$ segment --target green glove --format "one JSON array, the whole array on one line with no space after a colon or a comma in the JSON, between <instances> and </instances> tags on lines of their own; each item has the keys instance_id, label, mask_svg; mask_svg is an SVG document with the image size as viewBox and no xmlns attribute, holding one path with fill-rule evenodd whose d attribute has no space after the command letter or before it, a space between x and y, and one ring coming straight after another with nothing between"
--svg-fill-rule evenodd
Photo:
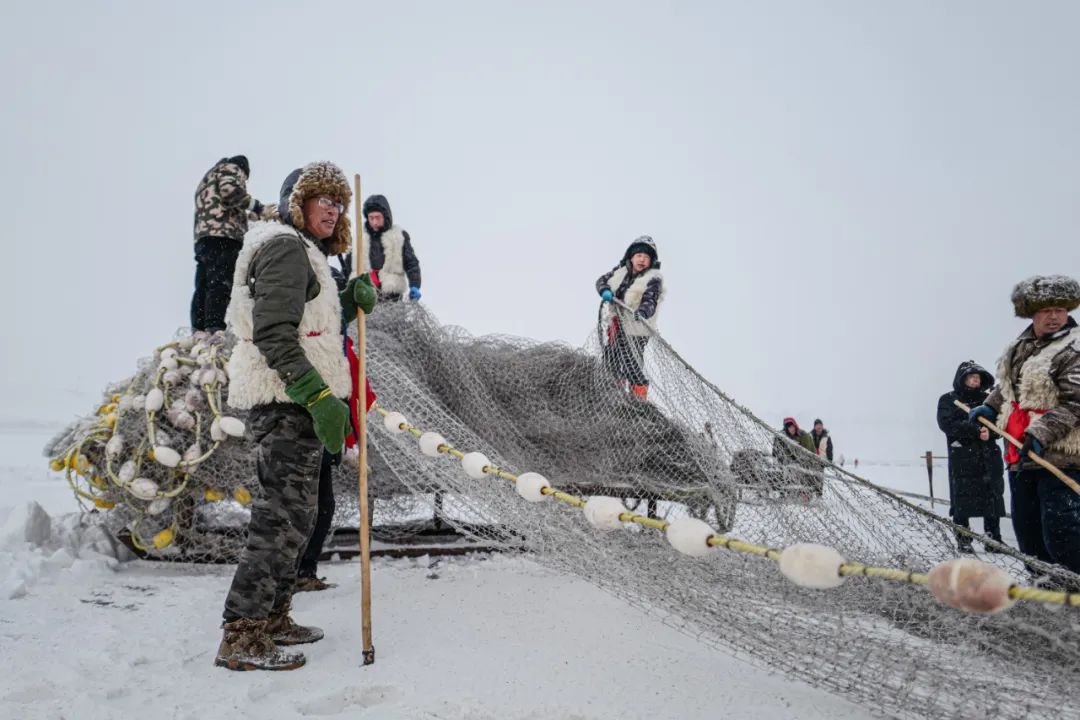
<instances>
[{"instance_id":1,"label":"green glove","mask_svg":"<svg viewBox=\"0 0 1080 720\"><path fill-rule=\"evenodd\" d=\"M339 295L343 312L347 320L356 317L358 307L366 314L370 314L376 305L377 299L377 293L368 273L364 273L350 279L345 288Z\"/></svg>"},{"instance_id":2,"label":"green glove","mask_svg":"<svg viewBox=\"0 0 1080 720\"><path fill-rule=\"evenodd\" d=\"M293 383L286 387L286 393L293 401L306 407L312 418L316 435L331 454L340 453L343 447L350 419L349 407L345 402L334 396L317 371L313 367Z\"/></svg>"}]
</instances>

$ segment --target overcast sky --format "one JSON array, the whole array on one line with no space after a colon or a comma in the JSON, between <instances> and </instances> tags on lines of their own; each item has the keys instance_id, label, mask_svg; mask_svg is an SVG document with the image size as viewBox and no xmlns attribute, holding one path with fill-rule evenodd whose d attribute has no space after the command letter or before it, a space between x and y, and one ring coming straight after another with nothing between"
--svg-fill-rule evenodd
<instances>
[{"instance_id":1,"label":"overcast sky","mask_svg":"<svg viewBox=\"0 0 1080 720\"><path fill-rule=\"evenodd\" d=\"M961 360L989 365L1024 324L1012 316L1008 293L1019 278L1053 272L1080 276L1078 169L1080 162L1080 4L1072 2L609 2L467 2L229 3L222 2L6 3L0 13L2 195L8 210L2 419L60 422L87 410L107 381L120 379L187 320L194 268L191 233L194 185L214 160L241 152L251 158L253 194L270 202L290 169L323 158L363 175L365 192L388 195L398 223L409 230L424 271L424 299L440 318L479 334L495 332L583 343L596 317L595 281L640 233L654 236L669 289L660 329L702 373L773 424L792 413L804 424L823 416L847 457L905 459L945 444L934 422L935 405Z\"/></svg>"}]
</instances>

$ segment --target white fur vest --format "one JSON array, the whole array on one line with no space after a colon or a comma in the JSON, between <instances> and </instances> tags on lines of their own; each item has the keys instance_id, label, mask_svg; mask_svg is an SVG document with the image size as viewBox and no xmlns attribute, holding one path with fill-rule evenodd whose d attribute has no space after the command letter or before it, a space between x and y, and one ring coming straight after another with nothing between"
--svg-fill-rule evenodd
<instances>
[{"instance_id":1,"label":"white fur vest","mask_svg":"<svg viewBox=\"0 0 1080 720\"><path fill-rule=\"evenodd\" d=\"M1004 430L1011 410L1011 403L1016 401L1022 409L1032 410L1037 409L1050 410L1060 405L1059 390L1051 374L1051 365L1056 356L1065 351L1080 353L1080 328L1072 328L1070 332L1055 340L1027 359L1020 370L1018 389L1012 382L1011 358L1019 340L1015 341L1008 346L997 364L997 379L1001 386L1001 395L1007 404L999 415L998 424ZM1060 439L1049 444L1048 449L1070 455L1080 455L1080 427L1076 427ZM1032 416L1033 423L1038 422L1038 416Z\"/></svg>"},{"instance_id":2,"label":"white fur vest","mask_svg":"<svg viewBox=\"0 0 1080 720\"><path fill-rule=\"evenodd\" d=\"M404 247L405 239L400 227L393 225L381 234L380 241L384 255L384 263L378 274L382 293L390 295L407 295L409 290L409 284L404 267ZM372 240L365 230L364 237L365 247L369 247Z\"/></svg>"},{"instance_id":3,"label":"white fur vest","mask_svg":"<svg viewBox=\"0 0 1080 720\"><path fill-rule=\"evenodd\" d=\"M346 398L351 394L352 382L348 362L343 353L343 340L341 334L341 310L337 287L334 281L326 258L318 248L294 229L277 222L255 223L245 236L244 244L236 263L230 304L227 312L233 332L238 338L227 367L229 378L228 404L234 408L245 409L274 402L292 403L285 391L285 384L278 372L269 367L265 357L252 341L254 300L247 282L250 264L258 250L269 240L286 235L303 239L308 258L322 289L314 299L306 303L298 331L299 343L307 358L336 396Z\"/></svg>"},{"instance_id":4,"label":"white fur vest","mask_svg":"<svg viewBox=\"0 0 1080 720\"><path fill-rule=\"evenodd\" d=\"M656 331L657 325L657 320L665 292L660 271L650 268L630 283L621 299L631 310L636 311L639 307L649 283L654 279L660 280L661 284L660 295L657 299L655 312L644 323L632 318L624 318L622 322L623 331L629 335L638 336L647 336L651 334L649 328ZM615 270L608 282L608 286L616 293L629 272L625 264Z\"/></svg>"}]
</instances>

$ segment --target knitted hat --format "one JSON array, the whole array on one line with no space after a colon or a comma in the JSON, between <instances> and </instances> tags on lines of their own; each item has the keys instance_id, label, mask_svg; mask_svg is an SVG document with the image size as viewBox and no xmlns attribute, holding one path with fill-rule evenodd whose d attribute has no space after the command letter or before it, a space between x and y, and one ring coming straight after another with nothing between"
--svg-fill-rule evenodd
<instances>
[{"instance_id":1,"label":"knitted hat","mask_svg":"<svg viewBox=\"0 0 1080 720\"><path fill-rule=\"evenodd\" d=\"M344 208L337 221L333 234L327 241L329 254L341 254L347 252L352 244L351 227L347 213L352 195L352 191L344 173L340 168L332 163L323 161L311 163L290 173L286 178L281 189L279 207L279 214L283 221L300 230L304 229L303 203L312 196L323 195L339 198Z\"/></svg>"},{"instance_id":2,"label":"knitted hat","mask_svg":"<svg viewBox=\"0 0 1080 720\"><path fill-rule=\"evenodd\" d=\"M1038 311L1049 308L1064 308L1070 312L1080 306L1080 285L1074 279L1061 275L1035 276L1022 281L1015 286L1011 297L1017 317L1031 319Z\"/></svg>"}]
</instances>

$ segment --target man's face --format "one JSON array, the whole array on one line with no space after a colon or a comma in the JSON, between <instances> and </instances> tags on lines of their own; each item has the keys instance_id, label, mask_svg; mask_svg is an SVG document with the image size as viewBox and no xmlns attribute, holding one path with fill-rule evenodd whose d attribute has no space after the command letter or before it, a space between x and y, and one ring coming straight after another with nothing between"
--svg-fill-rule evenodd
<instances>
[{"instance_id":1,"label":"man's face","mask_svg":"<svg viewBox=\"0 0 1080 720\"><path fill-rule=\"evenodd\" d=\"M305 200L302 207L307 232L316 239L323 240L332 236L340 215L341 207L340 199L324 195L310 197Z\"/></svg>"},{"instance_id":2,"label":"man's face","mask_svg":"<svg viewBox=\"0 0 1080 720\"><path fill-rule=\"evenodd\" d=\"M974 389L978 389L981 387L982 381L980 374L976 373L968 373L964 379L964 383L967 388Z\"/></svg>"},{"instance_id":3,"label":"man's face","mask_svg":"<svg viewBox=\"0 0 1080 720\"><path fill-rule=\"evenodd\" d=\"M823 424L819 422L814 424L814 428L815 432L820 433L823 431Z\"/></svg>"},{"instance_id":4,"label":"man's face","mask_svg":"<svg viewBox=\"0 0 1080 720\"><path fill-rule=\"evenodd\" d=\"M1036 312L1033 318L1034 331L1036 338L1055 333L1065 327L1068 319L1068 310L1064 308L1046 308Z\"/></svg>"},{"instance_id":5,"label":"man's face","mask_svg":"<svg viewBox=\"0 0 1080 720\"><path fill-rule=\"evenodd\" d=\"M372 211L367 214L367 221L372 230L377 231L383 229L385 225L385 217L381 211Z\"/></svg>"},{"instance_id":6,"label":"man's face","mask_svg":"<svg viewBox=\"0 0 1080 720\"><path fill-rule=\"evenodd\" d=\"M631 265L635 273L641 272L648 268L651 264L651 257L646 253L640 252L634 254L631 258Z\"/></svg>"}]
</instances>

